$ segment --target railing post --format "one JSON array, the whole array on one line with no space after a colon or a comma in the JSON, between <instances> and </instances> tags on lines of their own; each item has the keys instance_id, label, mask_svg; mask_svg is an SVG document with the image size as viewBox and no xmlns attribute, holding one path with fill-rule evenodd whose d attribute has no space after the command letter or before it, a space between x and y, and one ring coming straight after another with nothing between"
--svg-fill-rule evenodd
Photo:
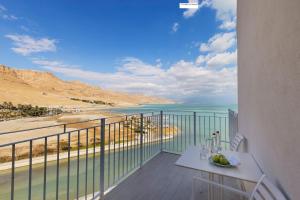
<instances>
[{"instance_id":1,"label":"railing post","mask_svg":"<svg viewBox=\"0 0 300 200\"><path fill-rule=\"evenodd\" d=\"M160 111L160 151L163 151L163 111Z\"/></svg>"},{"instance_id":2,"label":"railing post","mask_svg":"<svg viewBox=\"0 0 300 200\"><path fill-rule=\"evenodd\" d=\"M142 167L143 161L143 113L141 113L140 116L140 167Z\"/></svg>"},{"instance_id":3,"label":"railing post","mask_svg":"<svg viewBox=\"0 0 300 200\"><path fill-rule=\"evenodd\" d=\"M100 130L100 142L101 140L100 147L100 199L102 200L104 197L104 174L105 158L104 160L105 152L105 118L103 118L101 119Z\"/></svg>"},{"instance_id":4,"label":"railing post","mask_svg":"<svg viewBox=\"0 0 300 200\"><path fill-rule=\"evenodd\" d=\"M214 116L214 132L216 132L216 113L214 111L213 115L214 114L213 118Z\"/></svg>"},{"instance_id":5,"label":"railing post","mask_svg":"<svg viewBox=\"0 0 300 200\"><path fill-rule=\"evenodd\" d=\"M193 113L194 127L194 144L196 147L196 112Z\"/></svg>"},{"instance_id":6,"label":"railing post","mask_svg":"<svg viewBox=\"0 0 300 200\"><path fill-rule=\"evenodd\" d=\"M15 144L13 144L12 147L12 159L11 174L11 200L14 200L14 192L15 176Z\"/></svg>"},{"instance_id":7,"label":"railing post","mask_svg":"<svg viewBox=\"0 0 300 200\"><path fill-rule=\"evenodd\" d=\"M66 133L66 125L65 123L63 129L64 127L64 133Z\"/></svg>"}]
</instances>

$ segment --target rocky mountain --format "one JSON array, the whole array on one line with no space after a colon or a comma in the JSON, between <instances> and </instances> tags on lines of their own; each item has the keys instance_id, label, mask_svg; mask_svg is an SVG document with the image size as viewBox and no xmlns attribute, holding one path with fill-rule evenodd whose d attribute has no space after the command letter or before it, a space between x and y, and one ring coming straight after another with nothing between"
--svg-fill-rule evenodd
<instances>
[{"instance_id":1,"label":"rocky mountain","mask_svg":"<svg viewBox=\"0 0 300 200\"><path fill-rule=\"evenodd\" d=\"M122 106L131 106L141 104L159 104L172 103L172 101L166 99L141 95L131 94L106 90L77 81L64 81L55 76L51 73L47 72L28 70L22 70L0 65L0 102L6 101L15 104L29 104L41 106L50 106L55 107L59 106L70 107L87 107L96 104Z\"/></svg>"}]
</instances>

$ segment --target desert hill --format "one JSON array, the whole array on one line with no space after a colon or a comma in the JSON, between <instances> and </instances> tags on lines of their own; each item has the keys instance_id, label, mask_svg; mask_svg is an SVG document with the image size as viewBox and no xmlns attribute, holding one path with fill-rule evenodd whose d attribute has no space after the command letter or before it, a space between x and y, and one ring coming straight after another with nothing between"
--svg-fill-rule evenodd
<instances>
[{"instance_id":1,"label":"desert hill","mask_svg":"<svg viewBox=\"0 0 300 200\"><path fill-rule=\"evenodd\" d=\"M0 65L0 103L6 101L15 104L29 104L41 106L49 106L54 107L58 106L71 107L87 107L93 105L88 102L102 102L109 105L122 106L129 106L143 104L172 103L172 101L165 99L154 97L117 92L106 90L77 81L65 81L58 78L51 73L38 71L16 69L2 65Z\"/></svg>"}]
</instances>

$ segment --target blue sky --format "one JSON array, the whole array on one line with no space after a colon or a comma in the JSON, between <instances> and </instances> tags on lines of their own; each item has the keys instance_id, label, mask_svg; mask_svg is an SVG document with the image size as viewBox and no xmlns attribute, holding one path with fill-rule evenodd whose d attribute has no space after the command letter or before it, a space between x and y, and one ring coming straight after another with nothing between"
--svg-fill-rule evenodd
<instances>
[{"instance_id":1,"label":"blue sky","mask_svg":"<svg viewBox=\"0 0 300 200\"><path fill-rule=\"evenodd\" d=\"M210 103L236 103L236 67L235 0L205 0L199 3L200 9L179 9L179 3L184 1L157 1L124 0L96 1L50 1L30 0L22 2L16 0L0 1L0 53L1 63L13 67L49 71L66 80L80 80L97 85L104 88L121 91L168 97L181 102Z\"/></svg>"}]
</instances>

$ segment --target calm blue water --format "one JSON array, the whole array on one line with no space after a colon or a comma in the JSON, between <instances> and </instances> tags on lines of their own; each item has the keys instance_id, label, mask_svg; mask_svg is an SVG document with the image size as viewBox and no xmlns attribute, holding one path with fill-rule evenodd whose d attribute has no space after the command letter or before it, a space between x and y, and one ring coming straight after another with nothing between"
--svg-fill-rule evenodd
<instances>
[{"instance_id":1,"label":"calm blue water","mask_svg":"<svg viewBox=\"0 0 300 200\"><path fill-rule=\"evenodd\" d=\"M115 112L126 113L135 113L148 112L164 110L165 111L171 110L172 111L176 111L180 112L181 111L200 112L227 112L229 108L230 109L237 111L237 106L236 104L232 105L219 105L217 106L207 105L187 104L151 104L147 105L144 105L135 107L121 108L112 109L111 111Z\"/></svg>"}]
</instances>

